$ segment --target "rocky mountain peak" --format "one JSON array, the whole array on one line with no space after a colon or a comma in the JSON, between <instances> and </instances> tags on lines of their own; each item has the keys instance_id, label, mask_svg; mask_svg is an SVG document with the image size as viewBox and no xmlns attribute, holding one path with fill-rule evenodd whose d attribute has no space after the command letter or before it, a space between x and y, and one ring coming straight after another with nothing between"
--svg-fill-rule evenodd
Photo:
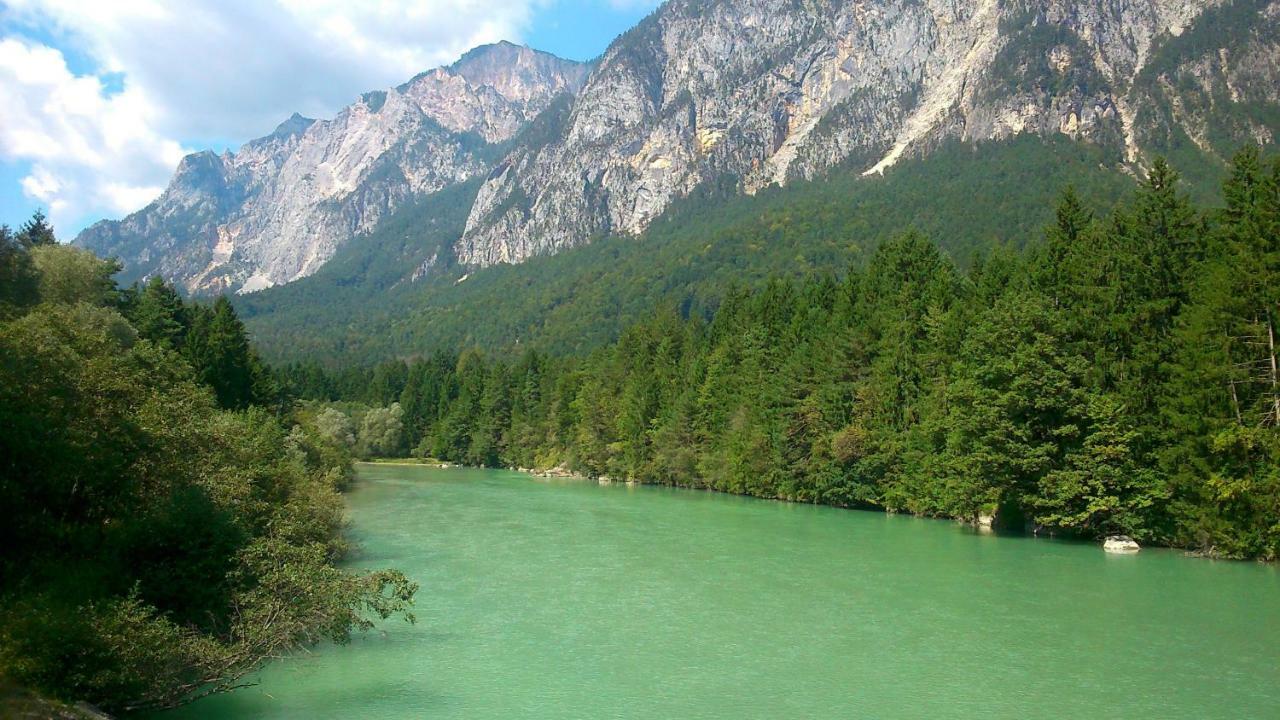
<instances>
[{"instance_id":1,"label":"rocky mountain peak","mask_svg":"<svg viewBox=\"0 0 1280 720\"><path fill-rule=\"evenodd\" d=\"M274 137L290 137L300 135L304 132L316 122L314 119L305 117L295 111L290 117L278 125L270 135Z\"/></svg>"},{"instance_id":2,"label":"rocky mountain peak","mask_svg":"<svg viewBox=\"0 0 1280 720\"><path fill-rule=\"evenodd\" d=\"M295 113L269 134L219 156L206 150L183 159L166 191L154 203L121 221L99 222L78 236L77 243L124 262L126 278L162 274L192 292L250 291L306 277L326 262L338 247L365 232L407 201L486 172L493 151L487 145L509 140L560 95L578 90L588 66L507 43L474 49L453 65L422 73L399 87L369 91L329 120L314 120Z\"/></svg>"},{"instance_id":3,"label":"rocky mountain peak","mask_svg":"<svg viewBox=\"0 0 1280 720\"><path fill-rule=\"evenodd\" d=\"M675 201L708 184L749 194L771 186L818 178L838 167L875 176L953 140L977 144L1021 135L1060 136L1105 147L1118 168L1133 171L1153 154L1181 148L1222 159L1225 143L1275 141L1280 82L1280 0L670 0L614 42L593 66L505 42L474 48L453 64L421 73L400 86L369 92L328 121L292 116L273 133L222 156L203 154L185 160L165 194L150 207L118 223L100 223L81 235L80 242L104 254L120 256L133 276L160 272L194 291L253 290L308 276L328 260L339 246L366 232L407 203L474 177L482 179L460 236L442 252L466 267L516 262L583 244L598 236L640 234Z\"/></svg>"},{"instance_id":4,"label":"rocky mountain peak","mask_svg":"<svg viewBox=\"0 0 1280 720\"><path fill-rule=\"evenodd\" d=\"M591 65L565 60L550 54L504 41L494 44L480 46L464 54L450 69L467 80L473 86L490 86L509 101L526 103L544 94L544 86L563 92L577 92L586 77Z\"/></svg>"},{"instance_id":5,"label":"rocky mountain peak","mask_svg":"<svg viewBox=\"0 0 1280 720\"><path fill-rule=\"evenodd\" d=\"M507 42L476 47L451 66L433 69L415 77L394 90L413 100L423 112L446 128L459 132L475 132L487 141L493 143L505 141L547 107L552 99L563 93L576 93L585 79L590 66Z\"/></svg>"},{"instance_id":6,"label":"rocky mountain peak","mask_svg":"<svg viewBox=\"0 0 1280 720\"><path fill-rule=\"evenodd\" d=\"M518 147L483 184L455 252L461 263L482 266L556 252L604 234L639 234L674 201L706 182L733 178L742 193L818 176L837 165L855 166L867 174L878 174L949 139L978 142L1028 133L1122 147L1124 160L1139 163L1144 147L1159 134L1184 133L1203 146L1215 134L1204 127L1216 113L1238 112L1223 79L1234 75L1263 96L1276 86L1278 60L1273 0L1230 3L1232 23L1212 20L1202 34L1207 39L1235 23L1258 28L1240 48L1211 47L1156 94L1175 96L1197 86L1195 101L1152 96L1150 62L1223 2L1217 0L897 0L672 0L612 44L584 85L558 133ZM1271 135L1264 117L1256 116L1228 130L1241 138Z\"/></svg>"}]
</instances>

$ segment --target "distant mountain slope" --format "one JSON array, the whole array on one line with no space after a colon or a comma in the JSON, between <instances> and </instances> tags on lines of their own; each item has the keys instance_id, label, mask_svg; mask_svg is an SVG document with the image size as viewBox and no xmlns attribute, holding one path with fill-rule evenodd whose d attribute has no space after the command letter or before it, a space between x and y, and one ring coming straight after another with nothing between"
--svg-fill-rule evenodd
<instances>
[{"instance_id":1,"label":"distant mountain slope","mask_svg":"<svg viewBox=\"0 0 1280 720\"><path fill-rule=\"evenodd\" d=\"M125 263L127 279L159 274L194 292L249 291L284 283L315 273L349 238L370 230L405 203L487 171L505 143L560 95L578 90L588 66L506 43L474 49L452 66L425 72L399 87L367 93L330 120L313 120L294 115L271 134L220 156L208 151L185 157L165 193L148 207L120 221L103 221L85 230L76 241L102 255L119 257Z\"/></svg>"},{"instance_id":2,"label":"distant mountain slope","mask_svg":"<svg viewBox=\"0 0 1280 720\"><path fill-rule=\"evenodd\" d=\"M872 175L950 139L978 142L1027 133L1122 145L1129 163L1185 134L1206 153L1221 152L1215 131L1232 138L1227 145L1274 136L1280 69L1279 3L1240 0L1223 5L1217 0L877 0L672 0L609 47L579 94L559 133L541 143L522 143L487 177L455 251L462 263L482 266L556 252L603 235L633 235L643 230L674 201L710 181L729 177L743 193L816 175L838 163L848 163Z\"/></svg>"},{"instance_id":3,"label":"distant mountain slope","mask_svg":"<svg viewBox=\"0 0 1280 720\"><path fill-rule=\"evenodd\" d=\"M925 232L961 262L996 246L1039 240L1060 190L1073 182L1094 208L1106 209L1133 187L1132 177L1113 169L1123 151L1074 141L1025 136L973 146L953 140L925 158L911 158L876 178L863 178L858 167L840 167L813 181L800 181L751 196L740 196L731 188L707 188L675 204L640 236L608 238L552 256L539 256L521 264L475 269L454 263L435 266L431 282L411 282L413 266L432 255L464 226L467 202L479 181L425 199L360 240L344 247L323 270L299 282L239 297L235 301L260 350L273 362L309 359L337 365L365 364L391 358L476 346L501 351L529 345L557 353L583 353L612 340L623 327L647 315L655 305L668 303L694 315L709 312L730 285L753 285L772 275L792 277L841 273L860 262L884 240L913 227ZM1219 181L1220 168L1199 166L1196 173L1210 186Z\"/></svg>"},{"instance_id":4,"label":"distant mountain slope","mask_svg":"<svg viewBox=\"0 0 1280 720\"><path fill-rule=\"evenodd\" d=\"M497 264L517 264L603 239L650 238L653 223L697 199L768 196L779 188L836 176L845 192L865 198L881 193L880 175L929 156L958 142L973 149L973 161L1015 139L1097 156L1099 176L1134 175L1158 152L1207 179L1242 142L1273 143L1280 128L1280 0L671 0L614 42L591 68L506 43L477 49L452 66L424 73L398 88L370 93L328 122L293 117L272 134L227 155L197 154L186 159L162 198L121 222L100 223L81 234L80 243L125 261L127 279L160 273L193 292L253 291L311 277L335 257L339 275L376 256L380 281L334 286L382 289L363 299L373 313L416 293L431 298L450 296L458 276ZM999 185L1010 198L975 198L976 202L1021 205L1022 185ZM253 304L287 313L281 292ZM659 234L673 243L695 243L669 226ZM397 227L396 253L384 248L385 227ZM1029 168L1046 159L1022 155ZM304 292L321 293L323 278ZM958 217L960 233L974 232Z\"/></svg>"}]
</instances>

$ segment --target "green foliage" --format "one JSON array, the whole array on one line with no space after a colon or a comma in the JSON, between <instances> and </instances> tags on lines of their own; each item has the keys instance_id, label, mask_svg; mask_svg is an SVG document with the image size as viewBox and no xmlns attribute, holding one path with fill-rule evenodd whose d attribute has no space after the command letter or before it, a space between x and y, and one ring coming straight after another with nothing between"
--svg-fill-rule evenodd
<instances>
[{"instance_id":1,"label":"green foliage","mask_svg":"<svg viewBox=\"0 0 1280 720\"><path fill-rule=\"evenodd\" d=\"M398 403L392 403L390 407L372 409L364 414L359 433L357 446L362 457L376 457L395 456L401 454L403 447L403 411Z\"/></svg>"},{"instance_id":2,"label":"green foliage","mask_svg":"<svg viewBox=\"0 0 1280 720\"><path fill-rule=\"evenodd\" d=\"M1142 540L1152 536L1153 530L1149 523L1149 511L1162 506L1167 497L1167 489L1154 469L1143 465L1137 450L1138 433L1124 414L1124 408L1111 398L1095 396L1088 401L1086 423L1091 429L1079 451L1071 453L1057 468L1040 478L1039 485L1031 499L1040 521L1048 525L1096 535L1123 534Z\"/></svg>"},{"instance_id":3,"label":"green foliage","mask_svg":"<svg viewBox=\"0 0 1280 720\"><path fill-rule=\"evenodd\" d=\"M6 319L39 301L39 279L32 260L29 246L6 225L0 225L0 320Z\"/></svg>"},{"instance_id":4,"label":"green foliage","mask_svg":"<svg viewBox=\"0 0 1280 720\"><path fill-rule=\"evenodd\" d=\"M1078 444L1085 427L1086 390L1084 386L1085 360L1064 346L1064 323L1043 295L1013 291L998 300L991 309L980 314L968 332L957 361L952 366L945 411L933 421L945 439L939 453L944 479L935 506L923 508L935 513L963 517L990 514L1010 504L1026 508L1044 476L1061 466Z\"/></svg>"},{"instance_id":5,"label":"green foliage","mask_svg":"<svg viewBox=\"0 0 1280 720\"><path fill-rule=\"evenodd\" d=\"M1103 211L1121 198L1131 182L1111 168L1119 157L1109 150L1068 141L1022 137L980 145L949 143L919 162L903 163L877 178L862 177L861 168L841 167L824 177L767 188L750 197L739 194L735 179L709 183L675 204L642 235L602 238L584 247L522 263L474 271L454 266L445 249L462 233L473 185L426 199L359 241L346 244L314 277L234 299L270 361L313 361L341 367L412 355L424 348L480 348L516 355L527 345L557 354L581 354L616 340L624 329L664 306L709 318L732 286L760 287L771 277L794 279L867 262L876 247L911 226L930 237L963 265L980 249L1002 242L1018 247L1051 219L1052 200L1064 185L1076 183L1083 206ZM435 257L426 274L413 281L414 271Z\"/></svg>"},{"instance_id":6,"label":"green foliage","mask_svg":"<svg viewBox=\"0 0 1280 720\"><path fill-rule=\"evenodd\" d=\"M472 351L330 372L317 365L292 365L280 371L281 382L321 400L340 398L382 407L395 397L403 410L405 440L422 454L476 465L565 466L583 473L808 502L874 507L970 520L994 514L1000 526L1097 538L1115 532L1222 556L1275 558L1280 554L1280 382L1273 332L1280 295L1280 163L1264 164L1255 149L1237 156L1222 210L1200 211L1187 199L1177 174L1160 160L1121 207L1101 215L1072 188L1041 215L1049 221L1042 240L1021 251L997 244L962 271L943 249L916 230L883 243L861 266L838 279L816 273L801 281L777 277L752 290L727 284L709 321L690 303L665 305L591 353L565 357L525 349L518 357Z\"/></svg>"},{"instance_id":7,"label":"green foliage","mask_svg":"<svg viewBox=\"0 0 1280 720\"><path fill-rule=\"evenodd\" d=\"M1162 416L1173 437L1161 451L1162 467L1173 480L1180 541L1229 555L1259 554L1276 558L1280 527L1277 523L1277 465L1276 427L1280 424L1280 377L1277 373L1275 327L1280 318L1280 160L1264 164L1255 149L1238 155L1224 190L1226 203L1209 238L1207 256L1190 283L1188 305L1175 324L1173 361L1168 364L1170 380L1161 396Z\"/></svg>"},{"instance_id":8,"label":"green foliage","mask_svg":"<svg viewBox=\"0 0 1280 720\"><path fill-rule=\"evenodd\" d=\"M393 570L354 576L335 567L345 549L339 491L350 479L350 448L316 423L309 407L284 418L258 404L251 350L228 302L189 307L161 282L121 293L109 279L114 266L73 248L41 243L30 248L42 303L17 303L0 325L0 502L6 509L0 542L0 676L58 699L87 700L113 712L170 706L231 687L263 660L320 639L344 641L375 618L406 612L415 586ZM213 358L196 367L187 358Z\"/></svg>"},{"instance_id":9,"label":"green foliage","mask_svg":"<svg viewBox=\"0 0 1280 720\"><path fill-rule=\"evenodd\" d=\"M192 319L180 296L174 288L159 277L153 277L137 295L130 314L133 324L141 336L171 350L180 351L184 349L186 336L191 330Z\"/></svg>"},{"instance_id":10,"label":"green foliage","mask_svg":"<svg viewBox=\"0 0 1280 720\"><path fill-rule=\"evenodd\" d=\"M351 450L356 446L356 439L350 419L347 415L334 408L324 408L316 417L314 423L316 431L328 442L336 446Z\"/></svg>"},{"instance_id":11,"label":"green foliage","mask_svg":"<svg viewBox=\"0 0 1280 720\"><path fill-rule=\"evenodd\" d=\"M71 304L80 301L96 305L112 305L116 300L116 286L112 277L119 269L118 262L101 260L87 250L54 244L44 244L31 247L31 256L39 278L38 291L41 301L49 303Z\"/></svg>"},{"instance_id":12,"label":"green foliage","mask_svg":"<svg viewBox=\"0 0 1280 720\"><path fill-rule=\"evenodd\" d=\"M20 243L29 248L40 246L49 246L57 244L54 231L42 210L37 209L29 220L22 224L17 233L17 237Z\"/></svg>"},{"instance_id":13,"label":"green foliage","mask_svg":"<svg viewBox=\"0 0 1280 720\"><path fill-rule=\"evenodd\" d=\"M250 347L247 335L229 301L224 296L218 298L211 308L196 306L183 350L199 379L213 389L220 406L230 409L243 409L255 401L255 380L263 371Z\"/></svg>"}]
</instances>

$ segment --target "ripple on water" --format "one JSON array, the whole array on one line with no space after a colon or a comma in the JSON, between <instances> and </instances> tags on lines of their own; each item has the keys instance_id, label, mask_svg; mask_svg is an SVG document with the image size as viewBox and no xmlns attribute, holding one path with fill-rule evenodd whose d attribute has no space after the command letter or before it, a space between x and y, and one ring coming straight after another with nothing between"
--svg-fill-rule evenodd
<instances>
[{"instance_id":1,"label":"ripple on water","mask_svg":"<svg viewBox=\"0 0 1280 720\"><path fill-rule=\"evenodd\" d=\"M351 562L358 567L398 566L421 584L416 627L391 622L343 647L326 646L266 668L259 685L166 714L164 718L844 718L1099 717L1206 718L1280 717L1280 577L1273 566L1193 560L1159 549L1117 559L1088 544L975 534L953 523L747 499L701 492L560 480L548 483L507 471L366 466L348 499L358 551Z\"/></svg>"}]
</instances>

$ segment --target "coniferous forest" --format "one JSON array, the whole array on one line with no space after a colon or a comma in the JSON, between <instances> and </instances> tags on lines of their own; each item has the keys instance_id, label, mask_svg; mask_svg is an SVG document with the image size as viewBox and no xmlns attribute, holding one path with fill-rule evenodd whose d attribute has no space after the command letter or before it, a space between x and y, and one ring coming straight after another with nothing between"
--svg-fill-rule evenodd
<instances>
[{"instance_id":1,"label":"coniferous forest","mask_svg":"<svg viewBox=\"0 0 1280 720\"><path fill-rule=\"evenodd\" d=\"M122 711L168 707L231 688L264 660L322 639L343 641L378 617L406 615L416 587L394 569L358 575L337 567L346 553L340 492L352 479L352 458L418 456L480 466L533 468L811 503L995 523L1000 529L1092 539L1117 533L1214 557L1276 559L1280 554L1280 373L1274 329L1280 309L1280 164L1249 148L1235 157L1218 208L1190 202L1175 171L1160 160L1115 211L1096 216L1070 187L1062 193L1049 226L1021 250L992 247L962 269L923 233L907 230L845 273L731 288L710 313L667 306L587 355L442 349L372 367L327 368L313 362L270 368L259 359L231 302L187 300L162 280L121 288L115 263L58 243L40 214L17 230L0 229L0 502L16 511L0 531L7 550L0 562L0 675L44 695Z\"/></svg>"},{"instance_id":2,"label":"coniferous forest","mask_svg":"<svg viewBox=\"0 0 1280 720\"><path fill-rule=\"evenodd\" d=\"M126 3L0 1L0 249L0 720L399 718L454 720L845 718L1024 717L1280 718L1280 90L1280 0L987 0L960 2L781 0L244 2Z\"/></svg>"},{"instance_id":3,"label":"coniferous forest","mask_svg":"<svg viewBox=\"0 0 1280 720\"><path fill-rule=\"evenodd\" d=\"M164 708L238 686L242 678L265 660L320 640L345 641L353 631L371 627L370 618L406 614L415 586L395 570L355 574L336 567L346 551L339 492L352 478L351 456L317 430L315 417L284 399L250 346L243 327L225 298L210 305L186 302L158 279L143 287L119 288L112 278L119 267L86 251L59 244L40 214L15 232L0 225L0 504L6 509L0 537L0 690L14 683L51 699L90 702L111 712ZM2 711L36 718L55 711L48 704L25 710L6 703Z\"/></svg>"},{"instance_id":4,"label":"coniferous forest","mask_svg":"<svg viewBox=\"0 0 1280 720\"><path fill-rule=\"evenodd\" d=\"M331 370L314 363L283 366L276 375L287 393L314 401L321 435L364 457L414 455L477 465L562 469L597 476L807 502L965 519L992 518L998 527L1093 539L1115 533L1218 557L1280 557L1280 393L1274 328L1280 308L1280 165L1247 148L1234 159L1219 207L1197 207L1186 197L1176 172L1159 160L1120 208L1096 217L1070 188L1062 193L1052 225L1020 251L992 248L962 270L921 233L907 230L846 274L732 289L707 318L668 306L586 357L557 357L531 349L510 353L437 351L364 369Z\"/></svg>"}]
</instances>

